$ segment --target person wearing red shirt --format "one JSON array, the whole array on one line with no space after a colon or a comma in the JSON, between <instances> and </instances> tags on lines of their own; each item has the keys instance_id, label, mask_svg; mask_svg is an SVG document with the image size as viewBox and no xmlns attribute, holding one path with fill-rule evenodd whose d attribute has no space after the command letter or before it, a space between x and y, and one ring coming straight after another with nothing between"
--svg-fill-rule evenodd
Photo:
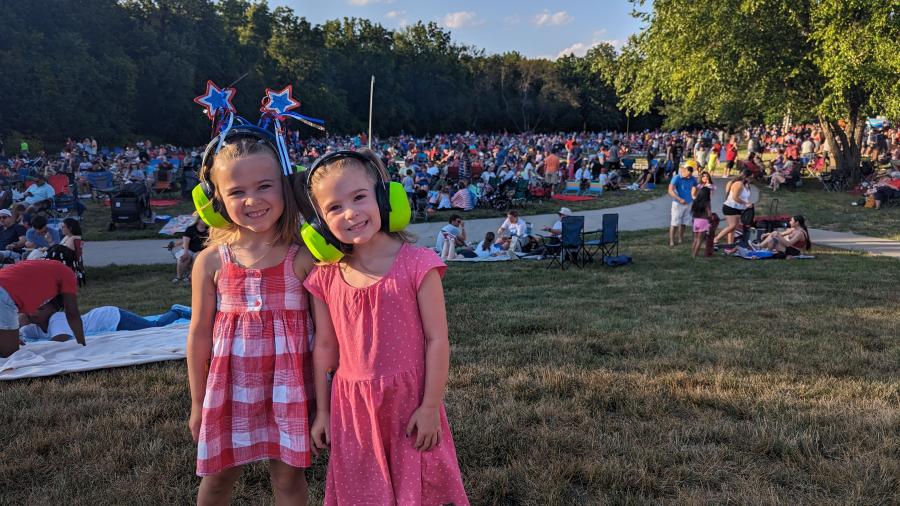
<instances>
[{"instance_id":1,"label":"person wearing red shirt","mask_svg":"<svg viewBox=\"0 0 900 506\"><path fill-rule=\"evenodd\" d=\"M30 315L34 313L46 302L61 295L67 320L79 344L86 345L80 313L77 303L77 282L74 272L61 262L50 260L28 260L0 269L0 357L8 357L19 349L19 313Z\"/></svg>"}]
</instances>

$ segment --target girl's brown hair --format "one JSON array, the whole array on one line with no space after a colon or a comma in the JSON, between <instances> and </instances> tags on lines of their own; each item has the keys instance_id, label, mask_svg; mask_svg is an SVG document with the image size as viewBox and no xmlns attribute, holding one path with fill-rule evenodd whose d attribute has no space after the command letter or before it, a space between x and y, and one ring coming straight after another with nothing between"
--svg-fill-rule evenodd
<instances>
[{"instance_id":1,"label":"girl's brown hair","mask_svg":"<svg viewBox=\"0 0 900 506\"><path fill-rule=\"evenodd\" d=\"M208 168L201 168L200 175L200 182L210 182L215 189L215 199L222 203L222 196L217 186L213 180L213 174L220 169L223 162L235 160L260 154L268 155L272 159L281 176L281 167L276 154L270 145L252 137L244 137L223 145L222 149L217 153ZM276 243L300 243L299 228L300 221L298 208L291 192L291 185L287 178L282 176L281 182L284 207L282 214L276 222ZM210 227L207 245L216 245L232 243L236 239L239 232L239 226L229 220L226 226L221 228Z\"/></svg>"},{"instance_id":2,"label":"girl's brown hair","mask_svg":"<svg viewBox=\"0 0 900 506\"><path fill-rule=\"evenodd\" d=\"M314 189L321 180L334 171L340 171L350 167L361 168L367 175L373 186L380 181L389 181L388 173L381 160L376 153L367 149L363 149L356 152L365 157L368 163L364 163L354 157L339 157L317 167L315 171L310 178L308 191L313 204L317 209L319 216L323 215L315 194ZM416 237L404 231L399 232L387 232L389 236L407 243L416 243ZM345 259L352 253L345 251Z\"/></svg>"}]
</instances>

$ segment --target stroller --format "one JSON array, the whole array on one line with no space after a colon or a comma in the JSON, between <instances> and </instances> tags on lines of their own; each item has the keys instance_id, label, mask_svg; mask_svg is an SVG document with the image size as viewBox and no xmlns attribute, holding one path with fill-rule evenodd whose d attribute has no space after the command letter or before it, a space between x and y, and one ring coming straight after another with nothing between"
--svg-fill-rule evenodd
<instances>
[{"instance_id":1,"label":"stroller","mask_svg":"<svg viewBox=\"0 0 900 506\"><path fill-rule=\"evenodd\" d=\"M140 182L124 184L121 188L110 196L111 220L108 228L111 231L115 230L117 225L124 224L136 224L141 230L147 226L145 220L152 218L152 212L149 202L149 193L145 184Z\"/></svg>"}]
</instances>

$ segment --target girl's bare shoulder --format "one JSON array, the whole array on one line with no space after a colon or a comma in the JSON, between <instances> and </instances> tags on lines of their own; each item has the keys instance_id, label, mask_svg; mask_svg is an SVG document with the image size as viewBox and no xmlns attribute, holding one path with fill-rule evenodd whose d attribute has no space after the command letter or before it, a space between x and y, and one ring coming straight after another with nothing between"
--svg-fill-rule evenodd
<instances>
[{"instance_id":1,"label":"girl's bare shoulder","mask_svg":"<svg viewBox=\"0 0 900 506\"><path fill-rule=\"evenodd\" d=\"M215 277L215 273L221 268L221 259L217 246L209 246L198 253L194 261L196 269L205 276L209 276L211 279Z\"/></svg>"},{"instance_id":2,"label":"girl's bare shoulder","mask_svg":"<svg viewBox=\"0 0 900 506\"><path fill-rule=\"evenodd\" d=\"M311 272L316 263L315 259L305 244L301 243L298 251L293 260L293 264L295 275L302 280Z\"/></svg>"}]
</instances>

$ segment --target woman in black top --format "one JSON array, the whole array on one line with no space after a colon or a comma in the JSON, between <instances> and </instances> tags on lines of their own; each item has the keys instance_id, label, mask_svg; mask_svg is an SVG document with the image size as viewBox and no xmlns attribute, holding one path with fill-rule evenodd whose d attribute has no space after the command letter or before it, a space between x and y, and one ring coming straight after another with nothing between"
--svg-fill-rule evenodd
<instances>
[{"instance_id":1,"label":"woman in black top","mask_svg":"<svg viewBox=\"0 0 900 506\"><path fill-rule=\"evenodd\" d=\"M180 282L189 283L193 260L196 254L200 252L205 247L208 236L208 226L198 217L193 224L186 229L182 238L181 253L177 258L176 276L171 283L176 283Z\"/></svg>"}]
</instances>

